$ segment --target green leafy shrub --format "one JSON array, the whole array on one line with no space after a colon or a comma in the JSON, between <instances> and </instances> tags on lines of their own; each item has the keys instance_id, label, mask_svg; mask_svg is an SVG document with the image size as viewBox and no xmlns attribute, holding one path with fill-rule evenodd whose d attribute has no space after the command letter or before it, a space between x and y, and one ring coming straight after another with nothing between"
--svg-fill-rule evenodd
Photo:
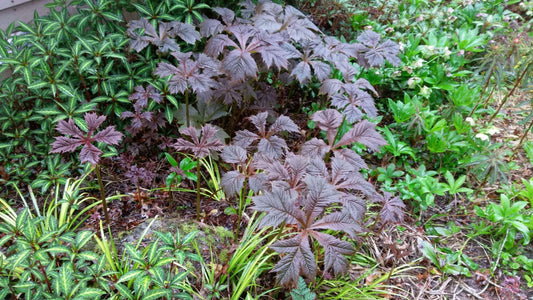
<instances>
[{"instance_id":1,"label":"green leafy shrub","mask_svg":"<svg viewBox=\"0 0 533 300\"><path fill-rule=\"evenodd\" d=\"M0 266L0 298L14 297L82 299L158 299L176 297L183 299L194 299L190 293L194 291L187 282L188 271L182 267L186 260L193 259L198 260L193 253L190 243L194 238L194 232L180 239L179 231L176 235L156 232L158 238L141 251L127 243L124 255L114 258L118 261L128 262L126 268L119 271L105 254L98 254L86 247L94 237L94 233L87 231L72 232L67 229L67 224L60 227L57 219L52 215L34 217L27 208L16 216L14 224L4 223L0 224L2 255Z\"/></svg>"}]
</instances>

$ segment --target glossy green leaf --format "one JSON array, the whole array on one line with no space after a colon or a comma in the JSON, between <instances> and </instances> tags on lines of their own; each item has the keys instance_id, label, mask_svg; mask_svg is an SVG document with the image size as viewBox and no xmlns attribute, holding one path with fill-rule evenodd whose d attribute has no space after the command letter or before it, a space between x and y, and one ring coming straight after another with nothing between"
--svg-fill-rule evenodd
<instances>
[{"instance_id":1,"label":"glossy green leaf","mask_svg":"<svg viewBox=\"0 0 533 300\"><path fill-rule=\"evenodd\" d=\"M127 282L140 276L144 274L144 271L139 269L134 269L121 276L117 283Z\"/></svg>"}]
</instances>

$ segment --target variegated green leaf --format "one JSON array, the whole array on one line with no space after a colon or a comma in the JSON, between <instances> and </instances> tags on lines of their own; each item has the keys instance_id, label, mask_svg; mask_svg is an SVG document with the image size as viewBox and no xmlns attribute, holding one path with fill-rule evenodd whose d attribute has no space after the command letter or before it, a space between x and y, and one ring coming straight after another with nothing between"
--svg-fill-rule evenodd
<instances>
[{"instance_id":1,"label":"variegated green leaf","mask_svg":"<svg viewBox=\"0 0 533 300\"><path fill-rule=\"evenodd\" d=\"M116 283L115 286L115 287L118 291L121 297L126 299L133 300L134 298L134 297L130 290L124 285L120 283Z\"/></svg>"},{"instance_id":2,"label":"variegated green leaf","mask_svg":"<svg viewBox=\"0 0 533 300\"><path fill-rule=\"evenodd\" d=\"M85 245L90 241L94 234L95 233L93 233L89 231L82 231L78 233L76 237L76 248L79 249L83 247Z\"/></svg>"},{"instance_id":3,"label":"variegated green leaf","mask_svg":"<svg viewBox=\"0 0 533 300\"><path fill-rule=\"evenodd\" d=\"M162 289L158 289L156 290L152 290L147 293L146 294L142 299L143 300L152 300L157 299L170 298L171 292L170 290Z\"/></svg>"},{"instance_id":4,"label":"variegated green leaf","mask_svg":"<svg viewBox=\"0 0 533 300\"><path fill-rule=\"evenodd\" d=\"M123 282L127 282L135 278L144 274L144 271L139 269L134 269L136 270L132 270L125 274L121 276L119 280L116 282L120 283Z\"/></svg>"},{"instance_id":5,"label":"variegated green leaf","mask_svg":"<svg viewBox=\"0 0 533 300\"><path fill-rule=\"evenodd\" d=\"M171 264L172 262L177 260L176 258L172 257L166 257L157 261L154 265L155 267L164 266Z\"/></svg>"},{"instance_id":6,"label":"variegated green leaf","mask_svg":"<svg viewBox=\"0 0 533 300\"><path fill-rule=\"evenodd\" d=\"M83 298L94 299L104 294L105 294L105 292L101 290L96 288L90 288L88 287L84 288L75 296L79 298Z\"/></svg>"}]
</instances>

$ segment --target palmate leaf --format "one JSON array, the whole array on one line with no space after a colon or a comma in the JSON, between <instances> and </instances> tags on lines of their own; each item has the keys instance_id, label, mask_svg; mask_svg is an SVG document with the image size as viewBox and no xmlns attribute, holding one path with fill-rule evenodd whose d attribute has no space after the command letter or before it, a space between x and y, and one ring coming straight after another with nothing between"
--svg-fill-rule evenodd
<instances>
[{"instance_id":1,"label":"palmate leaf","mask_svg":"<svg viewBox=\"0 0 533 300\"><path fill-rule=\"evenodd\" d=\"M323 140L316 138L313 138L302 145L301 149L301 153L304 155L311 157L316 156L322 158L331 150L331 147L324 142Z\"/></svg>"},{"instance_id":2,"label":"palmate leaf","mask_svg":"<svg viewBox=\"0 0 533 300\"><path fill-rule=\"evenodd\" d=\"M216 8L213 8L213 11L220 15L220 16L225 24L228 25L232 24L234 19L235 19L235 13L231 10L227 8L218 7L214 7Z\"/></svg>"},{"instance_id":3,"label":"palmate leaf","mask_svg":"<svg viewBox=\"0 0 533 300\"><path fill-rule=\"evenodd\" d=\"M220 140L215 138L218 130L214 126L207 124L203 126L202 125L200 137L198 134L198 130L192 126L182 129L181 132L182 134L190 137L192 142L179 138L172 146L179 151L190 151L196 156L201 158L205 157L209 155L211 151L222 151L224 144Z\"/></svg>"},{"instance_id":4,"label":"palmate leaf","mask_svg":"<svg viewBox=\"0 0 533 300\"><path fill-rule=\"evenodd\" d=\"M249 148L255 141L259 139L259 143L257 146L260 153L276 158L280 158L283 154L287 147L285 140L274 135L283 131L295 132L299 132L298 126L289 118L285 116L279 116L271 126L267 132L266 128L268 113L266 112L262 112L248 118L259 132L258 135L247 130L243 130L236 132L236 135L234 139L234 145L237 145L245 149Z\"/></svg>"},{"instance_id":5,"label":"palmate leaf","mask_svg":"<svg viewBox=\"0 0 533 300\"><path fill-rule=\"evenodd\" d=\"M84 116L87 128L87 134L85 135L80 129L76 127L75 122L71 119L67 121L61 120L57 123L56 130L66 135L71 135L74 137L68 137L64 136L55 138L55 140L52 144L51 153L62 153L75 151L79 146L84 145L80 153L80 159L82 163L87 162L94 164L98 164L102 151L92 144L94 142L102 142L111 145L117 145L123 137L123 134L115 130L114 126L108 126L103 130L95 134L94 133L99 126L105 121L106 117L104 116L98 116L94 113L86 113Z\"/></svg>"},{"instance_id":6,"label":"palmate leaf","mask_svg":"<svg viewBox=\"0 0 533 300\"><path fill-rule=\"evenodd\" d=\"M355 250L352 244L348 242L338 239L328 234L313 231L312 234L313 236L325 250L324 256L325 260L325 270L333 270L334 274L342 274L346 272L348 265L348 261L344 255L352 255Z\"/></svg>"},{"instance_id":7,"label":"palmate leaf","mask_svg":"<svg viewBox=\"0 0 533 300\"><path fill-rule=\"evenodd\" d=\"M387 144L383 137L375 129L376 125L366 120L362 120L353 126L341 139L334 147L337 148L354 143L358 142L364 145L373 151L378 151L380 146L383 146Z\"/></svg>"},{"instance_id":8,"label":"palmate leaf","mask_svg":"<svg viewBox=\"0 0 533 300\"><path fill-rule=\"evenodd\" d=\"M236 81L242 81L248 76L255 78L257 75L258 67L250 52L244 51L239 49L235 49L230 52L224 59L222 62L222 66L226 72L232 75L232 78Z\"/></svg>"},{"instance_id":9,"label":"palmate leaf","mask_svg":"<svg viewBox=\"0 0 533 300\"><path fill-rule=\"evenodd\" d=\"M295 76L298 81L302 84L310 81L314 75L321 82L328 79L331 74L331 69L330 65L320 60L328 59L329 53L328 49L321 42L317 42L313 40L302 41L303 54L298 57L302 60L292 69L291 76ZM312 68L313 74L311 71Z\"/></svg>"},{"instance_id":10,"label":"palmate leaf","mask_svg":"<svg viewBox=\"0 0 533 300\"><path fill-rule=\"evenodd\" d=\"M317 216L321 214L325 208L331 204L338 202L340 194L333 186L327 182L326 178L320 177L307 176L304 180L307 186L307 194L304 200L304 208L307 215L311 215L312 217L307 219L313 219Z\"/></svg>"},{"instance_id":11,"label":"palmate leaf","mask_svg":"<svg viewBox=\"0 0 533 300\"><path fill-rule=\"evenodd\" d=\"M272 157L266 156L262 156L260 158L256 156L257 160L256 162L256 166L261 169L264 169L268 180L273 181L283 180L288 181L290 180L290 175L287 169L279 160L269 159Z\"/></svg>"},{"instance_id":12,"label":"palmate leaf","mask_svg":"<svg viewBox=\"0 0 533 300\"><path fill-rule=\"evenodd\" d=\"M243 91L245 88L245 83L233 82L225 78L221 78L218 82L217 86L213 89L213 99L217 100L221 100L225 104L229 105L234 103L241 104L243 100Z\"/></svg>"},{"instance_id":13,"label":"palmate leaf","mask_svg":"<svg viewBox=\"0 0 533 300\"><path fill-rule=\"evenodd\" d=\"M193 44L197 41L201 39L200 34L191 24L174 21L173 21L169 23L170 29L168 32L171 36L178 36L184 41L189 44Z\"/></svg>"},{"instance_id":14,"label":"palmate leaf","mask_svg":"<svg viewBox=\"0 0 533 300\"><path fill-rule=\"evenodd\" d=\"M269 130L269 134L274 134L279 133L283 131L292 132L299 132L299 128L298 127L289 117L282 115L280 115L270 127Z\"/></svg>"},{"instance_id":15,"label":"palmate leaf","mask_svg":"<svg viewBox=\"0 0 533 300\"><path fill-rule=\"evenodd\" d=\"M313 230L311 235L315 236L314 231L321 229L328 230L340 231L344 232L348 234L353 238L355 238L355 233L361 229L350 217L350 215L345 212L334 212L325 216L319 220L316 221L308 228Z\"/></svg>"},{"instance_id":16,"label":"palmate leaf","mask_svg":"<svg viewBox=\"0 0 533 300\"><path fill-rule=\"evenodd\" d=\"M99 116L95 113L86 113L84 116L85 121L88 129L88 132L93 132L105 121L106 117L107 116Z\"/></svg>"},{"instance_id":17,"label":"palmate leaf","mask_svg":"<svg viewBox=\"0 0 533 300\"><path fill-rule=\"evenodd\" d=\"M339 149L334 149L335 156L342 159L348 163L354 168L357 170L362 169L368 169L368 167L364 161L361 157L361 156L351 149L347 148L343 148Z\"/></svg>"},{"instance_id":18,"label":"palmate leaf","mask_svg":"<svg viewBox=\"0 0 533 300\"><path fill-rule=\"evenodd\" d=\"M203 54L194 55L190 53L173 52L171 53L178 61L178 67L164 62L159 63L153 74L162 77L172 76L169 81L169 91L174 94L185 92L189 87L196 93L204 93L209 91L217 86L217 82L212 78L218 74L218 65L216 61Z\"/></svg>"},{"instance_id":19,"label":"palmate leaf","mask_svg":"<svg viewBox=\"0 0 533 300\"><path fill-rule=\"evenodd\" d=\"M274 158L279 158L283 155L284 151L288 148L286 143L285 140L277 136L270 136L272 137L262 138L260 141L258 145L258 151L259 151L264 154L268 155Z\"/></svg>"},{"instance_id":20,"label":"palmate leaf","mask_svg":"<svg viewBox=\"0 0 533 300\"><path fill-rule=\"evenodd\" d=\"M159 21L158 30L145 18L141 18L140 20L134 20L129 22L128 25L127 33L130 38L130 47L139 52L150 44L152 44L158 47L158 51L165 53L169 51L180 51L180 47L175 38L177 36L187 43L193 44L200 39L200 34L192 25L175 21L168 23ZM143 32L142 36L139 32Z\"/></svg>"},{"instance_id":21,"label":"palmate leaf","mask_svg":"<svg viewBox=\"0 0 533 300\"><path fill-rule=\"evenodd\" d=\"M263 45L257 50L261 55L262 60L266 67L270 68L274 65L278 70L287 69L289 64L289 59L298 57L299 52L292 45L287 43L279 34L275 35L270 35L267 37L262 37ZM272 37L279 37L279 39L275 39Z\"/></svg>"},{"instance_id":22,"label":"palmate leaf","mask_svg":"<svg viewBox=\"0 0 533 300\"><path fill-rule=\"evenodd\" d=\"M244 181L246 178L243 174L237 171L229 171L223 175L221 181L221 185L226 193L229 195L232 195L236 193L240 193L244 185Z\"/></svg>"},{"instance_id":23,"label":"palmate leaf","mask_svg":"<svg viewBox=\"0 0 533 300\"><path fill-rule=\"evenodd\" d=\"M320 32L319 28L308 19L305 15L295 8L291 6L286 6L285 11L283 23L286 31L291 39L297 42L304 40L311 40L315 39Z\"/></svg>"},{"instance_id":24,"label":"palmate leaf","mask_svg":"<svg viewBox=\"0 0 533 300\"><path fill-rule=\"evenodd\" d=\"M267 192L261 195L253 197L254 205L253 209L260 211L269 213L262 218L260 225L261 227L268 226L276 227L283 223L288 224L295 224L303 219L303 213L296 205L297 194L295 191L278 188L273 188L272 192Z\"/></svg>"},{"instance_id":25,"label":"palmate leaf","mask_svg":"<svg viewBox=\"0 0 533 300\"><path fill-rule=\"evenodd\" d=\"M222 32L225 27L219 20L213 19L204 19L204 21L199 25L200 35L203 37L209 37Z\"/></svg>"},{"instance_id":26,"label":"palmate leaf","mask_svg":"<svg viewBox=\"0 0 533 300\"><path fill-rule=\"evenodd\" d=\"M359 108L363 109L368 116L374 118L377 116L377 110L374 104L374 100L370 94L360 89L358 85L352 84L345 84L343 87L344 93L338 93L331 96L331 104L341 110L343 115L345 115L347 120L352 123L360 120L363 115Z\"/></svg>"},{"instance_id":27,"label":"palmate leaf","mask_svg":"<svg viewBox=\"0 0 533 300\"><path fill-rule=\"evenodd\" d=\"M117 145L120 141L123 135L123 134L115 130L114 126L109 126L99 132L93 137L94 141L101 142L105 143L109 145Z\"/></svg>"},{"instance_id":28,"label":"palmate leaf","mask_svg":"<svg viewBox=\"0 0 533 300\"><path fill-rule=\"evenodd\" d=\"M381 38L379 34L369 30L367 30L360 35L357 39L365 46L358 49L358 63L366 67L370 66L374 67L383 65L386 60L395 66L399 65L401 61L398 57L399 49L399 45L389 40L379 44Z\"/></svg>"},{"instance_id":29,"label":"palmate leaf","mask_svg":"<svg viewBox=\"0 0 533 300\"><path fill-rule=\"evenodd\" d=\"M325 163L323 159L319 157L315 156L313 156L309 159L309 163L307 167L306 173L311 176L318 176L326 178L329 176L329 173Z\"/></svg>"},{"instance_id":30,"label":"palmate leaf","mask_svg":"<svg viewBox=\"0 0 533 300\"><path fill-rule=\"evenodd\" d=\"M379 215L383 223L395 223L402 222L404 218L404 211L406 207L402 200L397 196L392 198L392 194L384 191L383 197L378 197L378 202L383 202L383 206L381 211Z\"/></svg>"},{"instance_id":31,"label":"palmate leaf","mask_svg":"<svg viewBox=\"0 0 533 300\"><path fill-rule=\"evenodd\" d=\"M206 46L205 51L206 54L212 57L217 57L227 46L234 48L224 58L222 62L222 67L227 73L231 75L232 79L236 81L241 81L247 76L255 77L258 69L257 64L251 55L251 54L256 52L261 43L256 37L257 29L250 25L239 24L228 27L228 31L236 38L237 42L236 44L229 36L222 34L215 36L209 40Z\"/></svg>"},{"instance_id":32,"label":"palmate leaf","mask_svg":"<svg viewBox=\"0 0 533 300\"><path fill-rule=\"evenodd\" d=\"M344 84L341 80L337 79L327 79L323 81L322 81L319 92L321 93L319 94L326 94L331 97L331 96L335 94L343 91L343 88Z\"/></svg>"},{"instance_id":33,"label":"palmate leaf","mask_svg":"<svg viewBox=\"0 0 533 300\"><path fill-rule=\"evenodd\" d=\"M81 140L73 138L65 137L61 136L63 137L56 137L54 142L52 144L52 148L51 153L58 153L71 152L76 150L79 146L83 144Z\"/></svg>"},{"instance_id":34,"label":"palmate leaf","mask_svg":"<svg viewBox=\"0 0 533 300\"><path fill-rule=\"evenodd\" d=\"M267 179L271 182L275 182L279 181L284 182L292 189L299 190L303 184L303 178L307 175L308 161L308 157L298 155L288 152L283 163L273 157L264 155L262 156L256 156L257 160L256 165L258 169L263 169Z\"/></svg>"},{"instance_id":35,"label":"palmate leaf","mask_svg":"<svg viewBox=\"0 0 533 300\"><path fill-rule=\"evenodd\" d=\"M291 180L295 181L299 181L303 179L307 174L306 172L309 164L309 158L305 156L300 155L296 155L291 152L286 153L285 163L286 167L291 177Z\"/></svg>"},{"instance_id":36,"label":"palmate leaf","mask_svg":"<svg viewBox=\"0 0 533 300\"><path fill-rule=\"evenodd\" d=\"M128 98L131 101L135 101L136 105L142 108L147 106L148 102L148 99L152 98L155 102L160 103L162 100L161 94L158 92L156 88L151 85L149 85L146 89L142 86L135 86L134 89L135 92L131 94Z\"/></svg>"},{"instance_id":37,"label":"palmate leaf","mask_svg":"<svg viewBox=\"0 0 533 300\"><path fill-rule=\"evenodd\" d=\"M236 48L240 47L227 35L223 34L219 34L210 38L205 47L204 52L207 55L211 57L217 57L222 53L226 46L227 47L231 47Z\"/></svg>"},{"instance_id":38,"label":"palmate leaf","mask_svg":"<svg viewBox=\"0 0 533 300\"><path fill-rule=\"evenodd\" d=\"M246 162L248 157L245 149L239 146L235 145L229 145L231 146L224 147L223 152L222 150L221 156L224 161L228 163L238 164L242 164Z\"/></svg>"},{"instance_id":39,"label":"palmate leaf","mask_svg":"<svg viewBox=\"0 0 533 300\"><path fill-rule=\"evenodd\" d=\"M322 130L326 130L327 139L330 144L334 144L334 139L337 132L337 128L342 124L343 118L342 114L337 111L338 110L332 109L327 109L325 110L319 111L315 113L311 116L311 119L316 122L318 127Z\"/></svg>"},{"instance_id":40,"label":"palmate leaf","mask_svg":"<svg viewBox=\"0 0 533 300\"><path fill-rule=\"evenodd\" d=\"M78 128L73 119L69 119L67 122L63 121L58 122L56 129L56 130L62 134L72 136L76 138L82 138L83 136L83 132Z\"/></svg>"},{"instance_id":41,"label":"palmate leaf","mask_svg":"<svg viewBox=\"0 0 533 300\"><path fill-rule=\"evenodd\" d=\"M258 135L247 130L239 130L241 131L237 131L235 136L233 140L233 144L243 148L248 149L252 143L256 140L260 138Z\"/></svg>"},{"instance_id":42,"label":"palmate leaf","mask_svg":"<svg viewBox=\"0 0 533 300\"><path fill-rule=\"evenodd\" d=\"M301 274L309 278L314 279L316 275L316 263L313 252L311 251L310 242L307 233L301 233L289 239L279 241L270 246L270 248L279 253L285 253L286 255L274 266L273 271L277 273L277 280L283 285L288 285L297 282Z\"/></svg>"},{"instance_id":43,"label":"palmate leaf","mask_svg":"<svg viewBox=\"0 0 533 300\"><path fill-rule=\"evenodd\" d=\"M310 64L307 62L303 61L299 63L292 69L291 76L293 76L302 84L306 83L310 81L312 77L311 68Z\"/></svg>"},{"instance_id":44,"label":"palmate leaf","mask_svg":"<svg viewBox=\"0 0 533 300\"><path fill-rule=\"evenodd\" d=\"M97 164L99 160L99 159L103 152L95 146L89 143L90 144L84 144L84 145L81 150L79 156L80 160L82 163L86 162L90 162L93 164Z\"/></svg>"},{"instance_id":45,"label":"palmate leaf","mask_svg":"<svg viewBox=\"0 0 533 300\"><path fill-rule=\"evenodd\" d=\"M262 136L266 136L266 126L268 114L267 112L261 112L256 115L250 116L249 119L251 122L257 129Z\"/></svg>"},{"instance_id":46,"label":"palmate leaf","mask_svg":"<svg viewBox=\"0 0 533 300\"><path fill-rule=\"evenodd\" d=\"M352 219L352 223L355 222L356 224L356 231L360 232L364 231L362 227L358 224L362 224L365 212L366 212L366 201L361 198L349 193L342 193L340 200L345 210L350 216Z\"/></svg>"},{"instance_id":47,"label":"palmate leaf","mask_svg":"<svg viewBox=\"0 0 533 300\"><path fill-rule=\"evenodd\" d=\"M257 173L252 176L248 179L249 187L252 191L257 194L260 190L261 191L267 190L267 179L265 174L263 173Z\"/></svg>"}]
</instances>

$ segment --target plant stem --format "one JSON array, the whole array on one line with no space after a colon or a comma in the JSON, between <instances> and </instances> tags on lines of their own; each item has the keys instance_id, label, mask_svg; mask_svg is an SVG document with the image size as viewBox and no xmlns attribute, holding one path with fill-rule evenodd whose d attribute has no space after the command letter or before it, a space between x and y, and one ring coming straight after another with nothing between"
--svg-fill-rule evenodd
<instances>
[{"instance_id":1,"label":"plant stem","mask_svg":"<svg viewBox=\"0 0 533 300\"><path fill-rule=\"evenodd\" d=\"M44 277L45 282L47 285L48 290L51 294L52 293L52 289L51 284L49 280L45 269L41 263L42 262L38 261L39 267Z\"/></svg>"},{"instance_id":2,"label":"plant stem","mask_svg":"<svg viewBox=\"0 0 533 300\"><path fill-rule=\"evenodd\" d=\"M396 257L394 257L393 264L389 272L386 280L384 284L385 285L387 285L389 281L396 266Z\"/></svg>"},{"instance_id":3,"label":"plant stem","mask_svg":"<svg viewBox=\"0 0 533 300\"><path fill-rule=\"evenodd\" d=\"M104 186L101 177L100 166L96 164L95 168L98 181L99 185L101 199L103 207L106 224L107 225L110 223L107 209L107 205L106 200Z\"/></svg>"},{"instance_id":4,"label":"plant stem","mask_svg":"<svg viewBox=\"0 0 533 300\"><path fill-rule=\"evenodd\" d=\"M246 180L240 194L238 196L239 202L239 206L237 214L238 216L237 222L235 226L234 239L235 243L237 241L239 236L240 226L242 219L242 215L244 208L244 204L246 201L246 196L243 197L243 195L247 195L246 190L247 192L247 183Z\"/></svg>"},{"instance_id":5,"label":"plant stem","mask_svg":"<svg viewBox=\"0 0 533 300\"><path fill-rule=\"evenodd\" d=\"M506 231L506 233L499 250L498 253L498 255L495 263L491 271L492 274L494 274L494 272L499 262L503 248L507 239L509 232L509 226Z\"/></svg>"},{"instance_id":6,"label":"plant stem","mask_svg":"<svg viewBox=\"0 0 533 300\"><path fill-rule=\"evenodd\" d=\"M172 182L171 182L168 188L169 198L169 200L168 205L170 210L172 206L172 204L174 201L173 193L171 188L172 186Z\"/></svg>"},{"instance_id":7,"label":"plant stem","mask_svg":"<svg viewBox=\"0 0 533 300\"><path fill-rule=\"evenodd\" d=\"M497 87L498 86L494 85L491 90L489 94L486 99L486 100L483 105L483 109L486 109L493 94Z\"/></svg>"},{"instance_id":8,"label":"plant stem","mask_svg":"<svg viewBox=\"0 0 533 300\"><path fill-rule=\"evenodd\" d=\"M514 85L510 92L505 96L495 113L492 115L488 122L490 123L497 115L500 111L503 106L507 101L508 99L514 92L524 77L528 71L529 67L529 65L527 65L524 69L524 70L518 79L516 80Z\"/></svg>"},{"instance_id":9,"label":"plant stem","mask_svg":"<svg viewBox=\"0 0 533 300\"><path fill-rule=\"evenodd\" d=\"M337 131L332 141L329 140L329 135L328 138L328 143L331 149L334 146L337 140L338 139L339 139L341 132L346 120L346 116L343 116L343 119L340 125L337 129ZM324 161L329 161L330 155L331 155L331 151L329 151L326 155L324 159Z\"/></svg>"},{"instance_id":10,"label":"plant stem","mask_svg":"<svg viewBox=\"0 0 533 300\"><path fill-rule=\"evenodd\" d=\"M184 95L185 99L186 111L186 126L189 127L190 125L189 105L189 93L188 89L186 90Z\"/></svg>"},{"instance_id":11,"label":"plant stem","mask_svg":"<svg viewBox=\"0 0 533 300\"><path fill-rule=\"evenodd\" d=\"M533 127L533 120L532 118L528 127L524 132L519 142L515 148L514 147L513 153L510 159L512 161L514 157L518 150L522 145L529 132Z\"/></svg>"},{"instance_id":12,"label":"plant stem","mask_svg":"<svg viewBox=\"0 0 533 300\"><path fill-rule=\"evenodd\" d=\"M200 194L200 181L201 176L200 171L200 159L201 158L197 157L197 167L196 165L197 171L197 186L196 209L197 219L199 222L200 218L200 207L201 203Z\"/></svg>"},{"instance_id":13,"label":"plant stem","mask_svg":"<svg viewBox=\"0 0 533 300\"><path fill-rule=\"evenodd\" d=\"M487 173L483 180L479 186L476 190L474 194L474 198L478 195L484 185L487 181L490 174L490 172L487 172Z\"/></svg>"}]
</instances>

